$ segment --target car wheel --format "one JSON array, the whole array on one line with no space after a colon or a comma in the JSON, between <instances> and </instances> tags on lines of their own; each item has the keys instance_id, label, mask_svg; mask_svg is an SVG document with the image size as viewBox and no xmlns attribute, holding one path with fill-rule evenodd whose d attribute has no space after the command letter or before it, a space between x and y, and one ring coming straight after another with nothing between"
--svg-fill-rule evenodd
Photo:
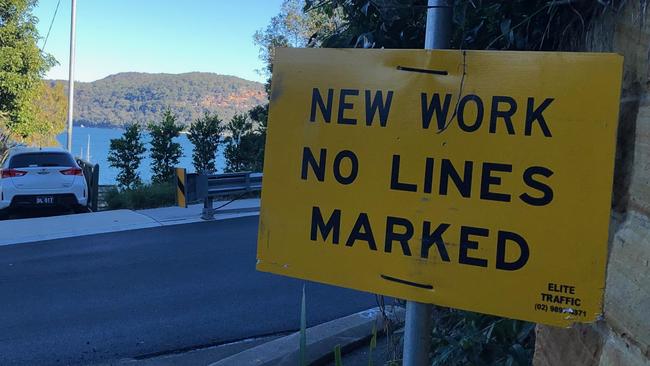
<instances>
[{"instance_id":1,"label":"car wheel","mask_svg":"<svg viewBox=\"0 0 650 366\"><path fill-rule=\"evenodd\" d=\"M8 210L4 209L6 210L0 210L0 220L5 220L9 219L9 214Z\"/></svg>"}]
</instances>

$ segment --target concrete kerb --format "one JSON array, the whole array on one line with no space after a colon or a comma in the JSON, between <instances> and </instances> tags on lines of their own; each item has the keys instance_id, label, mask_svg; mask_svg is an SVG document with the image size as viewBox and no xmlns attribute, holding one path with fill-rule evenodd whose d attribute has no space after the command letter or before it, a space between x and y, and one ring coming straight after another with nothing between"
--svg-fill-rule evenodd
<instances>
[{"instance_id":1,"label":"concrete kerb","mask_svg":"<svg viewBox=\"0 0 650 366\"><path fill-rule=\"evenodd\" d=\"M80 214L5 220L0 221L0 246L35 242L81 236L149 228L171 225L187 224L197 222L206 222L200 218L201 205L194 205L189 208L169 207L136 211L128 210L111 210ZM250 199L236 202L217 211L215 219L220 220L257 215L259 211L259 199Z\"/></svg>"},{"instance_id":2,"label":"concrete kerb","mask_svg":"<svg viewBox=\"0 0 650 366\"><path fill-rule=\"evenodd\" d=\"M384 327L384 317L378 307L367 310L312 327L307 329L307 362L311 365L327 362L331 357L335 346L339 345L344 351L350 351L359 346L363 346L372 335L373 325L380 333ZM210 366L224 366L228 365L249 366L294 365L299 364L299 331L292 334L266 343L210 364ZM404 309L400 307L387 307L386 312L391 322L403 324L404 318Z\"/></svg>"},{"instance_id":3,"label":"concrete kerb","mask_svg":"<svg viewBox=\"0 0 650 366\"><path fill-rule=\"evenodd\" d=\"M174 206L162 208L138 210L138 213L147 216L163 225L173 225L181 223L199 222L206 221L200 218L203 208L203 204L193 204L186 208L182 208ZM260 199L242 199L237 201L227 202L215 202L213 206L219 207L226 203L230 203L215 212L215 219L227 218L231 216L244 216L255 215L259 212L260 204Z\"/></svg>"}]
</instances>

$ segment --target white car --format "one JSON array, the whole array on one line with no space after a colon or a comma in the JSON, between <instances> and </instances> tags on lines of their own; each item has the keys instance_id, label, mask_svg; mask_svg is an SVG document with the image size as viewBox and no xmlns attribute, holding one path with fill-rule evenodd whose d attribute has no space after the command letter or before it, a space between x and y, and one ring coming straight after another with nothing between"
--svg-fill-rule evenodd
<instances>
[{"instance_id":1,"label":"white car","mask_svg":"<svg viewBox=\"0 0 650 366\"><path fill-rule=\"evenodd\" d=\"M5 215L11 210L18 209L51 208L64 208L82 212L87 204L88 188L82 171L71 154L64 150L56 148L11 148L0 161L0 216Z\"/></svg>"}]
</instances>

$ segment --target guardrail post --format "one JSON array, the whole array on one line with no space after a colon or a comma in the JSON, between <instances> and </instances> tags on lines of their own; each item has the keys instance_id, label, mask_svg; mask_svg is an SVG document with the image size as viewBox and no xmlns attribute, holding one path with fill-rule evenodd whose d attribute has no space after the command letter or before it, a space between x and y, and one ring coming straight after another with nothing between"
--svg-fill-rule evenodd
<instances>
[{"instance_id":1,"label":"guardrail post","mask_svg":"<svg viewBox=\"0 0 650 366\"><path fill-rule=\"evenodd\" d=\"M92 170L92 175L91 184L88 190L92 189L90 197L91 198L90 207L91 211L96 212L98 211L99 187L99 177L100 165L95 163Z\"/></svg>"},{"instance_id":2,"label":"guardrail post","mask_svg":"<svg viewBox=\"0 0 650 366\"><path fill-rule=\"evenodd\" d=\"M178 207L187 208L187 197L186 199L187 192L186 183L187 185L186 178L186 168L175 168L176 184L176 202Z\"/></svg>"},{"instance_id":3,"label":"guardrail post","mask_svg":"<svg viewBox=\"0 0 650 366\"><path fill-rule=\"evenodd\" d=\"M213 200L212 197L206 197L204 200L204 206L202 212L201 218L204 220L213 220L214 218Z\"/></svg>"}]
</instances>

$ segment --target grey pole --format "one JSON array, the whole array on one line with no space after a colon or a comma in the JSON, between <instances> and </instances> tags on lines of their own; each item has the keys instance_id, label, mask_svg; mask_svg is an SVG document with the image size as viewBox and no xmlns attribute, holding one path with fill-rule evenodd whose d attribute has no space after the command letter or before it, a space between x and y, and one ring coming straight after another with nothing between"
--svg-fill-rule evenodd
<instances>
[{"instance_id":1,"label":"grey pole","mask_svg":"<svg viewBox=\"0 0 650 366\"><path fill-rule=\"evenodd\" d=\"M407 301L406 310L404 340L404 347L403 366L422 366L428 364L431 339L433 305L426 304L413 301ZM425 49L444 49L449 47L451 36L452 14L452 8L449 0L429 0L428 4L425 43Z\"/></svg>"},{"instance_id":2,"label":"grey pole","mask_svg":"<svg viewBox=\"0 0 650 366\"><path fill-rule=\"evenodd\" d=\"M76 35L76 0L71 0L71 22L70 45L69 71L68 104L67 133L67 150L72 153L72 139L73 117L74 93L74 75L75 57Z\"/></svg>"},{"instance_id":3,"label":"grey pole","mask_svg":"<svg viewBox=\"0 0 650 366\"><path fill-rule=\"evenodd\" d=\"M429 0L428 3L427 19L426 24L425 49L448 49L451 38L452 22L452 8L449 0Z\"/></svg>"}]
</instances>

